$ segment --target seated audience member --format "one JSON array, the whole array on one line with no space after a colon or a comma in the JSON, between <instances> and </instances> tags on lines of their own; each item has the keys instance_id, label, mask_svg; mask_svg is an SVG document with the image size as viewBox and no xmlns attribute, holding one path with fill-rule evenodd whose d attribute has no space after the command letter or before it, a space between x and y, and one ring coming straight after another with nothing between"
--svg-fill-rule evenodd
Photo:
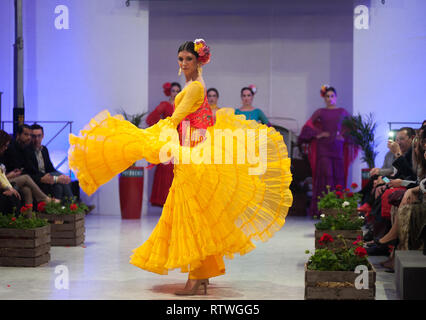
<instances>
[{"instance_id":1,"label":"seated audience member","mask_svg":"<svg viewBox=\"0 0 426 320\"><path fill-rule=\"evenodd\" d=\"M370 178L368 182L362 189L359 193L362 195L361 203L363 204L357 211L367 212L371 210L371 206L368 202L369 197L377 179L379 176L384 177L388 177L394 174L395 168L391 165L395 159L394 154L389 150L385 156L384 162L381 168L374 168L370 170Z\"/></svg>"},{"instance_id":2,"label":"seated audience member","mask_svg":"<svg viewBox=\"0 0 426 320\"><path fill-rule=\"evenodd\" d=\"M383 164L381 168L374 168L370 170L370 176L390 176L394 173L394 169L392 165L395 159L395 155L390 151L389 150L385 156L385 158Z\"/></svg>"},{"instance_id":3,"label":"seated audience member","mask_svg":"<svg viewBox=\"0 0 426 320\"><path fill-rule=\"evenodd\" d=\"M37 124L33 124L31 127L31 148L27 155L27 166L29 173L38 186L47 194L53 196L54 198L64 200L65 198L70 199L74 198L70 184L71 182L70 177L59 172L53 167L47 147L42 145L42 141L44 137L44 132L43 127Z\"/></svg>"},{"instance_id":4,"label":"seated audience member","mask_svg":"<svg viewBox=\"0 0 426 320\"><path fill-rule=\"evenodd\" d=\"M1 176L0 176L2 188L7 189L16 196L16 192L17 192L13 186L16 186L19 191L19 199L23 199L25 205L33 205L33 201L35 197L37 202L46 202L55 201L59 202L59 200L52 199L42 192L38 186L34 182L28 174L22 174L22 170L16 169L6 174L6 168L4 164L0 163ZM0 134L3 138L0 141L0 156L7 149L10 142L10 135L0 129Z\"/></svg>"},{"instance_id":5,"label":"seated audience member","mask_svg":"<svg viewBox=\"0 0 426 320\"><path fill-rule=\"evenodd\" d=\"M426 240L426 232L425 228L426 224L426 200L423 194L422 188L426 183L426 126L423 126L419 131L413 142L413 163L416 165L414 169L417 174L417 178L415 181L396 179L400 181L393 180L387 184L391 186L404 186L408 189L402 192L403 195L395 215L392 227L389 232L379 239L375 239L374 244L383 248L389 245L397 246L398 250L415 250L420 249L422 245L422 241ZM393 271L394 261L394 256L393 256L387 261L381 264Z\"/></svg>"},{"instance_id":6,"label":"seated audience member","mask_svg":"<svg viewBox=\"0 0 426 320\"><path fill-rule=\"evenodd\" d=\"M0 162L6 166L7 173L16 172L24 173L28 173L26 170L26 163L27 153L29 148L31 144L31 129L29 125L23 124L17 128L17 133L16 138L10 141L9 145L5 152L0 157Z\"/></svg>"},{"instance_id":7,"label":"seated audience member","mask_svg":"<svg viewBox=\"0 0 426 320\"><path fill-rule=\"evenodd\" d=\"M363 236L367 242L375 237L381 237L388 232L391 226L390 215L390 207L387 201L390 194L397 190L389 188L398 188L405 187L400 184L402 180L416 180L416 175L413 170L412 161L412 142L416 132L411 128L405 127L398 130L396 137L396 141L388 141L388 147L394 158L392 165L393 175L388 177L395 180L391 185L387 185L382 179L382 176L376 175L372 176L367 186L360 192L363 196L362 202L363 204L358 210L365 213L367 217L367 228L370 230ZM376 167L372 173L380 173ZM374 253L371 249L370 254L373 255ZM382 200L383 192L385 194Z\"/></svg>"},{"instance_id":8,"label":"seated audience member","mask_svg":"<svg viewBox=\"0 0 426 320\"><path fill-rule=\"evenodd\" d=\"M7 214L13 213L18 214L21 207L21 197L19 193L10 183L6 177L5 172L4 166L0 166L0 213ZM4 131L0 129L0 153L2 154L6 150L11 139L10 135Z\"/></svg>"}]
</instances>

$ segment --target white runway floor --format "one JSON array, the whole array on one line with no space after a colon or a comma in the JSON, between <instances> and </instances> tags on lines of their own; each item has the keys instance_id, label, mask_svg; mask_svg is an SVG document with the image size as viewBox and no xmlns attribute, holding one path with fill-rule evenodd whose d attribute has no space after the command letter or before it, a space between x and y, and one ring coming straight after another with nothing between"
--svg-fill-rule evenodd
<instances>
[{"instance_id":1,"label":"white runway floor","mask_svg":"<svg viewBox=\"0 0 426 320\"><path fill-rule=\"evenodd\" d=\"M257 248L244 256L235 256L234 260L225 260L227 272L224 276L211 279L207 296L178 297L172 292L183 287L188 275L175 270L164 276L147 272L129 264L129 257L134 249L143 243L149 236L159 217L155 216L145 216L140 220L122 220L120 216L88 215L86 219L86 240L83 246L75 247L51 247L51 261L46 265L34 268L22 268L0 267L0 300L17 299L42 300L63 299L102 300L147 300L178 299L287 300L304 300L304 264L308 258L304 250L314 250L314 221L304 217L288 217L285 225L272 239L265 243L257 243ZM395 289L394 274L386 273L378 263L387 257L370 257L377 270L376 300L391 300L398 299ZM66 273L62 270L68 270L69 284L68 288L63 288Z\"/></svg>"}]
</instances>

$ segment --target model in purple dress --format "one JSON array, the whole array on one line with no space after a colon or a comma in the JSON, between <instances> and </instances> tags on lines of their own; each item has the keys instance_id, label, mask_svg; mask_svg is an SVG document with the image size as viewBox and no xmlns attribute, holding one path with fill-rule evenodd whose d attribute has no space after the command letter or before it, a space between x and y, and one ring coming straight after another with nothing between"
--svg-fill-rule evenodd
<instances>
[{"instance_id":1,"label":"model in purple dress","mask_svg":"<svg viewBox=\"0 0 426 320\"><path fill-rule=\"evenodd\" d=\"M326 191L327 184L333 189L338 185L345 186L346 182L348 166L354 157L348 160L348 148L345 146L350 142L348 137L344 133L344 129L342 125L343 119L350 115L345 109L337 107L336 102L337 98L336 91L333 87L323 86L321 92L327 107L316 110L304 126L299 137L299 143L309 143L308 157L312 168L312 184L313 190L310 212L309 214L313 216L318 214L317 202L323 191Z\"/></svg>"}]
</instances>

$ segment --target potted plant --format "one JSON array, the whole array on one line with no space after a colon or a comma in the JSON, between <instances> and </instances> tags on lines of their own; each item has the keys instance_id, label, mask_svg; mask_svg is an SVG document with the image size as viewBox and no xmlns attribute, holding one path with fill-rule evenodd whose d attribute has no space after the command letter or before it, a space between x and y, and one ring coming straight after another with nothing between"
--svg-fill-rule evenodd
<instances>
[{"instance_id":1,"label":"potted plant","mask_svg":"<svg viewBox=\"0 0 426 320\"><path fill-rule=\"evenodd\" d=\"M27 206L21 209L21 214L17 216L14 214L5 214L0 213L0 266L21 267L37 267L50 261L50 249L51 245L50 226L47 220L28 215L32 211L32 207Z\"/></svg>"},{"instance_id":2,"label":"potted plant","mask_svg":"<svg viewBox=\"0 0 426 320\"><path fill-rule=\"evenodd\" d=\"M77 246L83 243L85 239L85 213L89 208L83 203L78 203L73 199L66 204L52 202L46 203L41 201L38 205L36 214L38 218L45 219L51 226L51 246Z\"/></svg>"},{"instance_id":3,"label":"potted plant","mask_svg":"<svg viewBox=\"0 0 426 320\"><path fill-rule=\"evenodd\" d=\"M120 206L122 219L140 219L142 206L144 178L144 167L135 165L137 164L135 163L119 175L119 188ZM127 114L123 109L121 112L124 118L133 124L137 127L140 127L143 119L148 112L144 112L135 114Z\"/></svg>"},{"instance_id":4,"label":"potted plant","mask_svg":"<svg viewBox=\"0 0 426 320\"><path fill-rule=\"evenodd\" d=\"M305 265L305 299L315 299L336 300L349 299L354 300L375 299L375 291L376 271L367 258L367 251L363 246L363 242L359 239L352 242L353 246L348 246L347 240L340 236L334 239L331 235L323 238L323 244L336 241L341 241L344 245L333 248L325 248L316 249ZM359 274L362 270L369 273L365 276ZM362 283L357 279L360 275L363 279ZM310 254L309 249L304 252ZM368 285L364 282L368 280Z\"/></svg>"},{"instance_id":5,"label":"potted plant","mask_svg":"<svg viewBox=\"0 0 426 320\"><path fill-rule=\"evenodd\" d=\"M360 200L360 195L354 192L358 186L355 182L350 185L351 189L345 188L345 189L340 185L336 185L334 190L331 190L331 187L327 185L327 193L322 191L322 198L320 195L318 198L318 208L321 213L325 215L335 215L341 212L345 212L354 216L358 216L356 211L358 204Z\"/></svg>"},{"instance_id":6,"label":"potted plant","mask_svg":"<svg viewBox=\"0 0 426 320\"><path fill-rule=\"evenodd\" d=\"M363 232L361 228L365 222L363 217L354 217L344 211L334 216L332 215L324 216L326 215L321 215L321 221L315 224L315 248L321 248L325 246L332 248L342 244L342 242L326 241L324 240L330 238L342 237L349 244L362 239Z\"/></svg>"},{"instance_id":7,"label":"potted plant","mask_svg":"<svg viewBox=\"0 0 426 320\"><path fill-rule=\"evenodd\" d=\"M343 124L348 130L348 134L351 138L354 144L358 145L362 151L362 155L361 160L367 164L368 168L362 168L362 186L363 188L369 179L369 173L371 169L375 167L375 159L378 153L375 150L377 146L374 136L377 125L374 121L373 117L371 113L363 119L360 114L353 116L347 117L343 120Z\"/></svg>"}]
</instances>

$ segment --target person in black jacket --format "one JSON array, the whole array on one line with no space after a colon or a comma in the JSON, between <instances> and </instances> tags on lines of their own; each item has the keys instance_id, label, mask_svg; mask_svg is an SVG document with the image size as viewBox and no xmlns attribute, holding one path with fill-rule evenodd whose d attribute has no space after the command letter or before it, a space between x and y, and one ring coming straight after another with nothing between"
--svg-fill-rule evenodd
<instances>
[{"instance_id":1,"label":"person in black jacket","mask_svg":"<svg viewBox=\"0 0 426 320\"><path fill-rule=\"evenodd\" d=\"M413 169L412 160L412 143L415 136L416 135L415 130L409 127L404 127L399 129L396 136L396 141L388 140L388 147L390 152L394 155L395 159L392 164L395 172L391 177L390 175L391 181L387 183L378 175L372 177L373 183L373 192L365 195L365 204L362 206L367 208L370 215L374 218L374 222L369 227L370 231L364 236L365 239L372 240L372 237L380 238L386 234L391 228L391 223L389 219L384 219L389 216L388 208L382 208L382 195L386 192L390 193L392 188L406 187L411 181L416 180L417 176ZM373 250L368 253L373 256Z\"/></svg>"},{"instance_id":2,"label":"person in black jacket","mask_svg":"<svg viewBox=\"0 0 426 320\"><path fill-rule=\"evenodd\" d=\"M11 178L24 174L28 173L26 169L27 163L26 164L27 153L29 148L31 144L31 129L29 125L24 124L17 127L17 133L16 138L11 141L8 147L4 153L0 157L0 162L6 166L7 173L10 179Z\"/></svg>"},{"instance_id":3,"label":"person in black jacket","mask_svg":"<svg viewBox=\"0 0 426 320\"><path fill-rule=\"evenodd\" d=\"M44 137L44 132L43 127L37 124L33 124L31 127L31 140L32 138L31 148L28 150L26 158L27 162L25 168L34 180L46 194L51 195L55 198L63 200L66 198L71 200L74 196L71 187L71 181L70 177L61 173L55 169L51 161L47 147L42 145L42 141Z\"/></svg>"}]
</instances>

